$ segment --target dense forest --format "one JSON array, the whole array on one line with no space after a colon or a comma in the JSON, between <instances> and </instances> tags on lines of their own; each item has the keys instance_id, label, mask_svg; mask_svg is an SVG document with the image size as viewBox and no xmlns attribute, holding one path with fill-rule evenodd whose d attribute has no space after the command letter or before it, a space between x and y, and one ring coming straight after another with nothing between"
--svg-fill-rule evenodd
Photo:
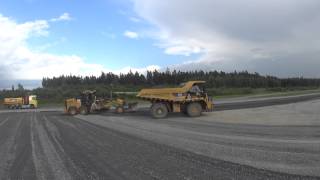
<instances>
[{"instance_id":1,"label":"dense forest","mask_svg":"<svg viewBox=\"0 0 320 180\"><path fill-rule=\"evenodd\" d=\"M139 72L116 75L112 73L103 73L98 77L92 76L88 77L74 76L63 76L51 78L44 78L42 82L43 88L52 88L64 86L65 87L84 85L109 85L111 84L115 86L119 85L126 86L148 86L171 85L176 85L191 80L203 80L207 81L207 86L213 88L218 88L222 87L231 88L243 88L247 87L254 88L263 88L286 87L320 87L320 79L308 79L300 77L298 78L279 78L271 76L263 76L257 73L250 73L246 71L242 72L234 72L230 73L214 71L207 72L201 71L193 71L183 72L174 70L172 71L167 70L166 72L148 71L146 75L137 73Z\"/></svg>"},{"instance_id":2,"label":"dense forest","mask_svg":"<svg viewBox=\"0 0 320 180\"><path fill-rule=\"evenodd\" d=\"M13 97L22 96L26 94L36 94L42 103L48 102L61 103L64 98L75 97L82 91L86 89L93 89L97 90L97 95L104 97L110 96L110 92L136 92L145 87L171 87L176 86L183 82L191 80L204 80L208 82L206 84L208 93L213 96L236 95L250 94L258 92L276 92L297 90L314 89L320 87L320 79L302 78L304 77L292 78L279 78L272 76L264 76L257 73L250 73L246 71L240 72L230 72L230 73L214 71L207 72L203 71L192 71L184 72L175 70L171 71L168 70L163 72L155 71L149 71L144 75L137 72L117 75L112 73L104 73L102 72L100 76L64 76L49 78L43 78L42 83L42 88L38 88L33 90L25 90L21 84L16 88L14 87L10 90L4 90L0 91L0 98L7 97ZM130 95L126 94L121 96L127 96L127 98L134 98L134 93Z\"/></svg>"}]
</instances>

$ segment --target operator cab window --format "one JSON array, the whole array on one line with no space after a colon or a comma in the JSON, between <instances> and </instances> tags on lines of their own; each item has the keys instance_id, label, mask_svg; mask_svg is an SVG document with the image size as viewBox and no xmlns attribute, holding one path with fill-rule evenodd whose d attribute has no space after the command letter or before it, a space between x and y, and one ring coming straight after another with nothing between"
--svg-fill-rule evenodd
<instances>
[{"instance_id":1,"label":"operator cab window","mask_svg":"<svg viewBox=\"0 0 320 180\"><path fill-rule=\"evenodd\" d=\"M195 86L194 84L190 90L191 93L200 93L201 91L201 90L198 85L195 84Z\"/></svg>"},{"instance_id":2,"label":"operator cab window","mask_svg":"<svg viewBox=\"0 0 320 180\"><path fill-rule=\"evenodd\" d=\"M188 91L192 94L194 94L198 96L203 95L204 89L204 87L203 86L198 84L194 84L190 90Z\"/></svg>"}]
</instances>

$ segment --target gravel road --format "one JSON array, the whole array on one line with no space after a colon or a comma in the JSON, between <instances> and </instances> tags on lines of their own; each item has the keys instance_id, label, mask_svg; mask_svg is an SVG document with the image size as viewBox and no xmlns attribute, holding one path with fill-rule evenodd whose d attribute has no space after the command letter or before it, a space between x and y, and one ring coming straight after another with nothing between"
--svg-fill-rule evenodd
<instances>
[{"instance_id":1,"label":"gravel road","mask_svg":"<svg viewBox=\"0 0 320 180\"><path fill-rule=\"evenodd\" d=\"M265 123L253 124L247 124L232 122L215 121L215 113L206 113L200 118L188 118L178 114L170 115L169 119L157 120L151 119L146 111L121 115L107 113L96 115L71 117L64 115L60 112L43 112L37 111L14 113L0 112L0 179L26 180L45 179L171 179L267 179L320 179L320 126L316 124L289 123L280 125L269 125ZM304 108L308 106L308 102L305 102ZM295 110L300 110L298 104ZM274 109L281 109L280 105Z\"/></svg>"}]
</instances>

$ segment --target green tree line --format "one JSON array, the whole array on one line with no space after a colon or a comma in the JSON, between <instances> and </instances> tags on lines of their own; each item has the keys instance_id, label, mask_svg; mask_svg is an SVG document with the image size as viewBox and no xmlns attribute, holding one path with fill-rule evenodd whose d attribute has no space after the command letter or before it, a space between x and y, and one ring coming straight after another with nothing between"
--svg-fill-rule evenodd
<instances>
[{"instance_id":1,"label":"green tree line","mask_svg":"<svg viewBox=\"0 0 320 180\"><path fill-rule=\"evenodd\" d=\"M143 88L156 87L171 87L176 86L183 82L191 80L204 80L208 82L206 84L208 93L213 96L230 95L250 94L263 90L263 92L273 92L320 88L320 79L306 78L301 77L295 78L280 78L272 76L264 76L257 73L250 73L246 71L238 72L232 72L228 73L220 71L211 71L207 72L203 71L170 71L168 70L163 72L155 71L149 71L145 74L140 74L137 72L131 72L124 74L117 75L112 73L106 73L102 72L100 76L75 76L71 75L67 76L62 76L50 78L43 78L42 83L42 87L31 90L26 90L20 85L16 88L12 87L12 90L4 90L0 91L0 101L5 97L20 97L29 94L36 94L41 103L62 103L65 98L77 97L82 91L87 89L96 90L99 97L110 97L110 92L136 92ZM128 98L134 98L134 94L130 95L124 95Z\"/></svg>"},{"instance_id":2,"label":"green tree line","mask_svg":"<svg viewBox=\"0 0 320 180\"><path fill-rule=\"evenodd\" d=\"M246 71L238 72L232 72L228 73L221 71L211 71L207 72L203 71L189 71L185 72L181 71L170 71L168 70L164 72L154 71L149 71L144 75L137 72L134 73L130 71L129 73L117 75L112 73L106 73L102 72L100 76L96 77L97 76L64 76L49 78L43 78L42 83L43 88L49 88L77 86L103 85L126 86L144 86L173 85L177 85L183 82L194 80L203 80L207 81L207 86L210 88L219 88L223 87L228 88L270 88L281 87L285 88L290 87L320 87L320 79L305 78L301 77L295 78L279 78L272 76L264 76L257 73L250 73Z\"/></svg>"}]
</instances>

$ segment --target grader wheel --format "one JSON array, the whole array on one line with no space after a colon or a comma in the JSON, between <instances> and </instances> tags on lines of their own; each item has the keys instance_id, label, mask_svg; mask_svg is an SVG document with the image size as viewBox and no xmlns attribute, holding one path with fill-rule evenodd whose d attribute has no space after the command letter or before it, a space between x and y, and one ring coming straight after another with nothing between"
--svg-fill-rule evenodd
<instances>
[{"instance_id":1,"label":"grader wheel","mask_svg":"<svg viewBox=\"0 0 320 180\"><path fill-rule=\"evenodd\" d=\"M68 110L69 115L72 115L73 116L77 114L77 108L75 107L70 107Z\"/></svg>"},{"instance_id":2,"label":"grader wheel","mask_svg":"<svg viewBox=\"0 0 320 180\"><path fill-rule=\"evenodd\" d=\"M81 106L79 111L81 115L88 115L89 111L88 113L88 108L83 106Z\"/></svg>"},{"instance_id":3,"label":"grader wheel","mask_svg":"<svg viewBox=\"0 0 320 180\"><path fill-rule=\"evenodd\" d=\"M116 108L116 113L120 114L124 112L124 108L119 106L119 107Z\"/></svg>"},{"instance_id":4,"label":"grader wheel","mask_svg":"<svg viewBox=\"0 0 320 180\"><path fill-rule=\"evenodd\" d=\"M151 113L152 117L158 119L167 117L168 113L168 109L164 103L156 103L152 105L151 109Z\"/></svg>"},{"instance_id":5,"label":"grader wheel","mask_svg":"<svg viewBox=\"0 0 320 180\"><path fill-rule=\"evenodd\" d=\"M201 116L202 111L202 107L200 103L194 102L192 103L190 103L187 107L187 112L188 116L193 117L197 117Z\"/></svg>"}]
</instances>

